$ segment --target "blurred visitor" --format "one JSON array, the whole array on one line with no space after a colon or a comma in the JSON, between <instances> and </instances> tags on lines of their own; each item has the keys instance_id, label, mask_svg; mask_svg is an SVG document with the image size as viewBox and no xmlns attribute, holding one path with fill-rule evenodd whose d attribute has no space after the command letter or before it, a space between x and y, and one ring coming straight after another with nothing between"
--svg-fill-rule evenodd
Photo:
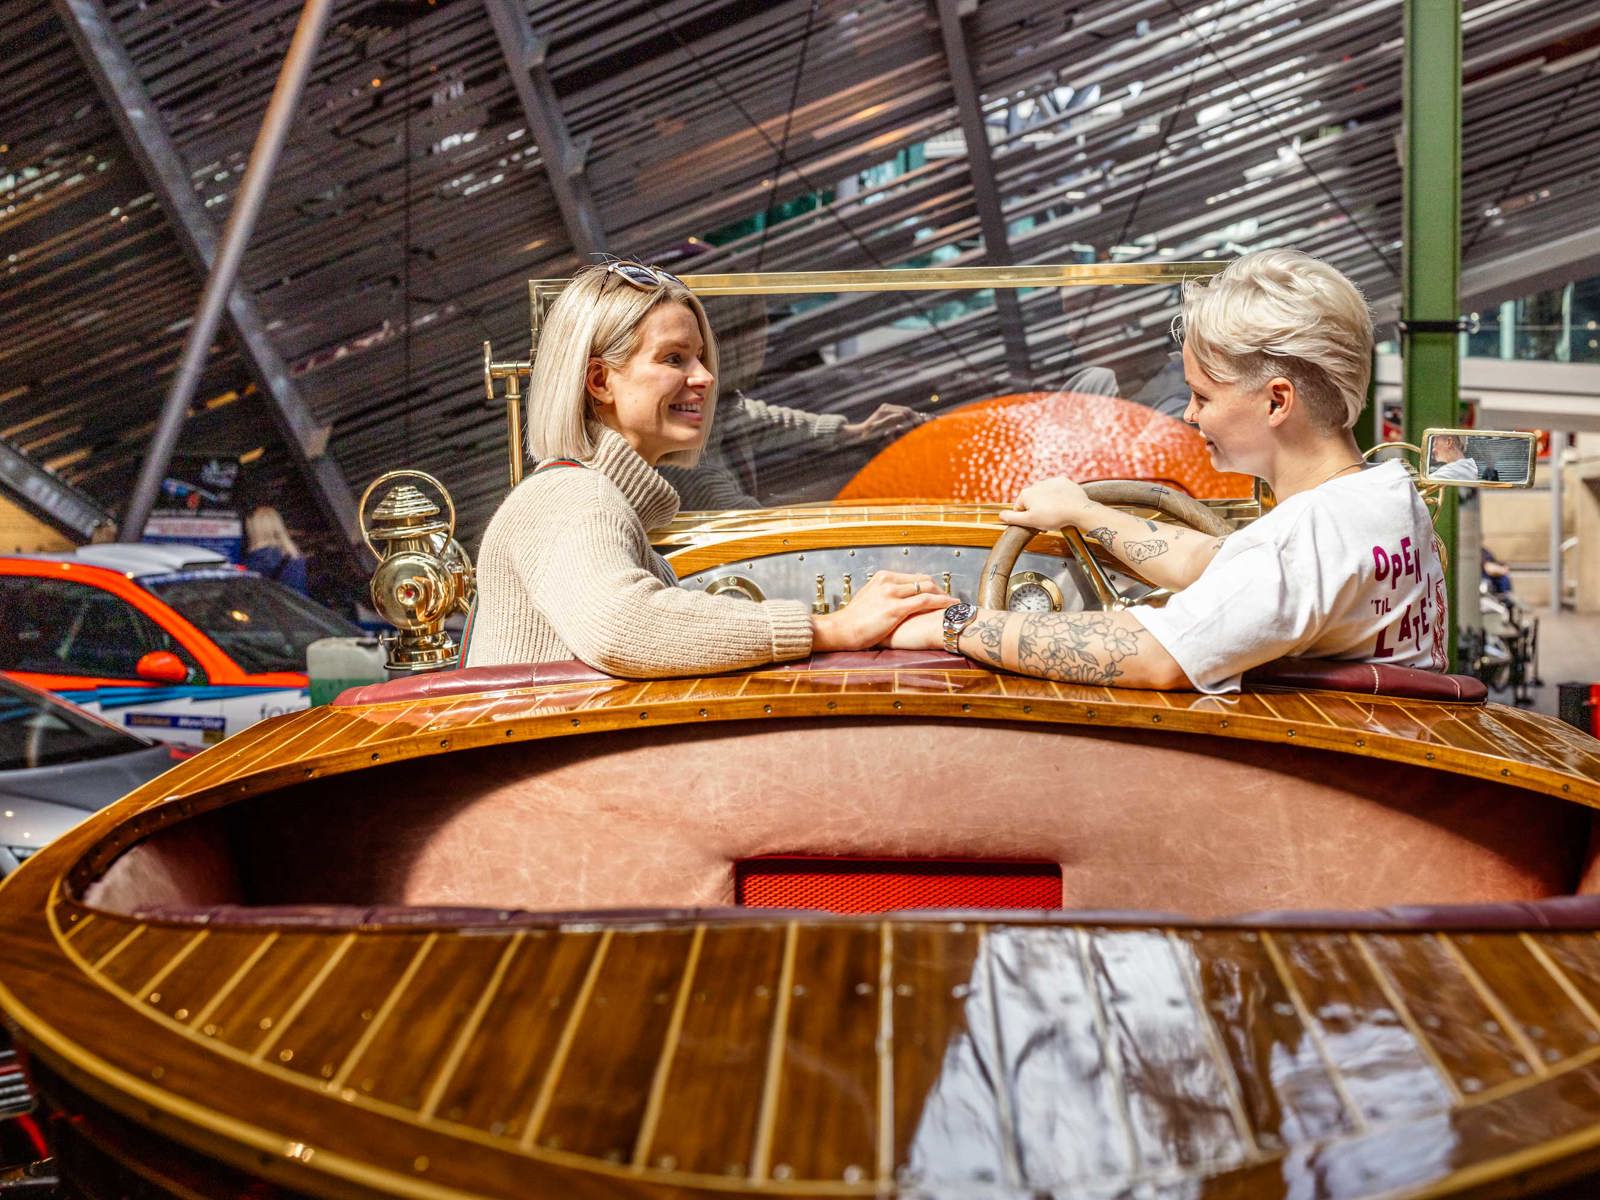
<instances>
[{"instance_id":1,"label":"blurred visitor","mask_svg":"<svg viewBox=\"0 0 1600 1200\"><path fill-rule=\"evenodd\" d=\"M274 507L263 505L254 508L245 519L246 549L244 564L246 568L293 589L303 595L307 593L307 562L287 529L279 512Z\"/></svg>"},{"instance_id":2,"label":"blurred visitor","mask_svg":"<svg viewBox=\"0 0 1600 1200\"><path fill-rule=\"evenodd\" d=\"M1490 591L1497 595L1509 595L1513 587L1510 568L1495 557L1489 548L1485 546L1482 550L1482 576Z\"/></svg>"}]
</instances>

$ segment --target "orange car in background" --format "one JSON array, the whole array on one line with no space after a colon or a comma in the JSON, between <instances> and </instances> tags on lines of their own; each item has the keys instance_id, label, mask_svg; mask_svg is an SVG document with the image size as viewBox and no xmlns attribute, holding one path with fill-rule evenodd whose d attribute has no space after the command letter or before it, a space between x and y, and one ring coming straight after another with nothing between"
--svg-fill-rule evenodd
<instances>
[{"instance_id":1,"label":"orange car in background","mask_svg":"<svg viewBox=\"0 0 1600 1200\"><path fill-rule=\"evenodd\" d=\"M212 552L189 546L117 544L81 547L74 553L0 556L0 672L61 695L113 723L161 741L191 745L211 744L264 718L309 706L306 647L321 637L359 635L359 628L289 589L236 566Z\"/></svg>"}]
</instances>

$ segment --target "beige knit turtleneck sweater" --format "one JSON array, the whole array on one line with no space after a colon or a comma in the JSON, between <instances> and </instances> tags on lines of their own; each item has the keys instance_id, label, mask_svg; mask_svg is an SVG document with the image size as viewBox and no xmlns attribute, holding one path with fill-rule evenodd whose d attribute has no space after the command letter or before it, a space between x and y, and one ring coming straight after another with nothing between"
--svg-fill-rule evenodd
<instances>
[{"instance_id":1,"label":"beige knit turtleneck sweater","mask_svg":"<svg viewBox=\"0 0 1600 1200\"><path fill-rule=\"evenodd\" d=\"M678 511L679 495L618 433L593 425L599 447L583 467L554 467L528 476L501 505L487 528L477 560L477 604L466 666L577 659L611 675L636 678L689 676L805 657L811 650L810 614L803 602L778 600L758 603L679 588L670 567L650 546L646 530L666 524Z\"/></svg>"}]
</instances>

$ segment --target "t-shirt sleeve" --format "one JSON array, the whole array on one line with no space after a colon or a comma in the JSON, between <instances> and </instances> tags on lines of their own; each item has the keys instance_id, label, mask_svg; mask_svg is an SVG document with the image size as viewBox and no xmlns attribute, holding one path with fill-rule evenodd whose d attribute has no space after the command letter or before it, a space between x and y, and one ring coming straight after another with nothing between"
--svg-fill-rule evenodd
<instances>
[{"instance_id":1,"label":"t-shirt sleeve","mask_svg":"<svg viewBox=\"0 0 1600 1200\"><path fill-rule=\"evenodd\" d=\"M1128 610L1177 662L1196 689L1209 693L1238 691L1243 671L1294 652L1317 622L1319 577L1314 565L1304 571L1291 544L1253 543L1228 554L1219 554L1194 583L1176 594L1161 608L1134 606Z\"/></svg>"}]
</instances>

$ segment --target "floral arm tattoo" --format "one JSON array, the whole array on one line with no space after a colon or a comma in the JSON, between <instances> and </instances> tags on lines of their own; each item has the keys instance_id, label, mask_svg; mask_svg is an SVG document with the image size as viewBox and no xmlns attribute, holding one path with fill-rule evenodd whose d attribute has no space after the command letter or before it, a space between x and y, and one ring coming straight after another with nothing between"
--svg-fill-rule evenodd
<instances>
[{"instance_id":1,"label":"floral arm tattoo","mask_svg":"<svg viewBox=\"0 0 1600 1200\"><path fill-rule=\"evenodd\" d=\"M961 649L979 661L1018 673L1065 682L1106 685L1121 679L1124 686L1149 686L1160 673L1151 669L1161 665L1153 660L1169 658L1137 622L1119 613L1095 612L1057 613L1013 613L984 609L960 637Z\"/></svg>"}]
</instances>

